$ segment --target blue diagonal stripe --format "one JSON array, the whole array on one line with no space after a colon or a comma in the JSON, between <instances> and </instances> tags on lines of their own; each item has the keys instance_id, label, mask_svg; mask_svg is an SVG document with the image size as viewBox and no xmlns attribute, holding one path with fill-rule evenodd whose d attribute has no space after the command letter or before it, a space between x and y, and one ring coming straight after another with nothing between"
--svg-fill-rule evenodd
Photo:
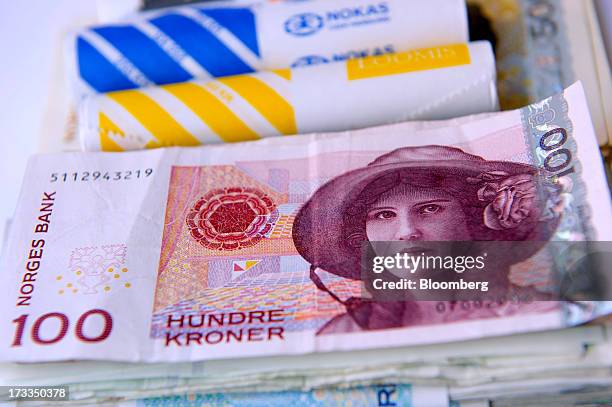
<instances>
[{"instance_id":1,"label":"blue diagonal stripe","mask_svg":"<svg viewBox=\"0 0 612 407\"><path fill-rule=\"evenodd\" d=\"M227 29L231 32L253 52L260 57L256 33L255 18L254 14L250 9L242 8L212 8L210 9L201 9L200 12L208 16Z\"/></svg>"},{"instance_id":2,"label":"blue diagonal stripe","mask_svg":"<svg viewBox=\"0 0 612 407\"><path fill-rule=\"evenodd\" d=\"M109 26L95 28L92 30L111 44L150 80L157 84L162 84L185 81L193 78L192 76L167 54L151 39L135 27L127 26Z\"/></svg>"},{"instance_id":3,"label":"blue diagonal stripe","mask_svg":"<svg viewBox=\"0 0 612 407\"><path fill-rule=\"evenodd\" d=\"M225 76L252 72L254 70L245 63L229 49L209 31L190 18L176 14L168 14L149 21L171 38L199 63L206 70L213 76Z\"/></svg>"},{"instance_id":4,"label":"blue diagonal stripe","mask_svg":"<svg viewBox=\"0 0 612 407\"><path fill-rule=\"evenodd\" d=\"M103 55L99 52L88 42L79 36L76 44L79 67L79 72L82 79L98 92L106 92L121 89L128 89L138 87L120 71Z\"/></svg>"}]
</instances>

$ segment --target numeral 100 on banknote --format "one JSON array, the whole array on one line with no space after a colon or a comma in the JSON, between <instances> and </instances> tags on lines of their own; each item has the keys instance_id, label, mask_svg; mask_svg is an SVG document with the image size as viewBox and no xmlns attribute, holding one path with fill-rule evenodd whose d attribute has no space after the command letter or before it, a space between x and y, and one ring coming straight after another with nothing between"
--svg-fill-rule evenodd
<instances>
[{"instance_id":1,"label":"numeral 100 on banknote","mask_svg":"<svg viewBox=\"0 0 612 407\"><path fill-rule=\"evenodd\" d=\"M542 149L547 152L553 151L545 157L543 165L546 170L555 174L558 178L574 172L574 167L566 168L572 163L572 155L570 150L566 148L561 148L567 140L567 131L563 128L556 128L549 131L542 136L539 143ZM563 170L562 172L556 173L556 172ZM559 157L563 155L563 159Z\"/></svg>"},{"instance_id":2,"label":"numeral 100 on banknote","mask_svg":"<svg viewBox=\"0 0 612 407\"><path fill-rule=\"evenodd\" d=\"M113 320L111 315L107 311L99 309L93 309L83 313L77 320L74 333L80 341L91 343L104 341L110 334L113 326ZM65 314L58 312L52 312L39 316L35 321L31 328L30 336L33 342L40 345L47 345L54 344L62 340L66 335L70 327L69 319ZM22 340L29 314L23 314L12 321L16 326L14 339L11 346L15 347L22 345ZM100 315L103 319L103 330L97 335L89 334L85 333L84 326L88 319L95 315ZM50 338L41 338L39 334L42 324L53 319L59 322L58 330L56 335Z\"/></svg>"}]
</instances>

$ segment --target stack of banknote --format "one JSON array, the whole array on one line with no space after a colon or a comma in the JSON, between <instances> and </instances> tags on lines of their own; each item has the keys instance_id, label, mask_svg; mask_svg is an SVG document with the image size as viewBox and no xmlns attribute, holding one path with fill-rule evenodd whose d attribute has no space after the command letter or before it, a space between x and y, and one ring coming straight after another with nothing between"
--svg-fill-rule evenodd
<instances>
[{"instance_id":1,"label":"stack of banknote","mask_svg":"<svg viewBox=\"0 0 612 407\"><path fill-rule=\"evenodd\" d=\"M39 398L30 404L134 406L331 406L528 406L609 405L612 401L612 278L610 274L612 206L599 144L607 142L610 75L605 74L590 26L596 22L590 2L470 1L490 23L495 42L469 41L467 4L462 0L407 1L313 0L304 2L211 3L154 10L114 23L82 29L67 38L67 65L75 105L74 130L82 151L35 155L30 159L14 217L0 256L0 386L63 386L67 389L61 401ZM454 270L449 282L488 283L487 290L460 289L443 294L404 287L393 299L378 292L380 280L398 285L414 274L386 264L381 272L367 268L367 250L382 242L403 244L402 254L426 255L430 243L488 243L490 268L480 273ZM567 14L590 19L569 29ZM417 270L420 280L439 269ZM4 387L0 399L15 401Z\"/></svg>"}]
</instances>

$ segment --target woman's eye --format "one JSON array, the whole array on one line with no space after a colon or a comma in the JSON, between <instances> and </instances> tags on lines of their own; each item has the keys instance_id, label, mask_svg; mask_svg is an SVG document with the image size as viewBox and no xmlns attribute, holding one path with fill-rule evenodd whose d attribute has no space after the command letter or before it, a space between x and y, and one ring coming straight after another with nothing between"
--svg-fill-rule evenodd
<instances>
[{"instance_id":1,"label":"woman's eye","mask_svg":"<svg viewBox=\"0 0 612 407\"><path fill-rule=\"evenodd\" d=\"M385 211L376 212L374 215L374 218L379 219L390 219L395 217L396 216L395 212L387 210L383 210Z\"/></svg>"},{"instance_id":2,"label":"woman's eye","mask_svg":"<svg viewBox=\"0 0 612 407\"><path fill-rule=\"evenodd\" d=\"M419 213L426 215L429 215L434 214L438 212L442 209L441 206L434 204L430 204L424 206L419 209Z\"/></svg>"}]
</instances>

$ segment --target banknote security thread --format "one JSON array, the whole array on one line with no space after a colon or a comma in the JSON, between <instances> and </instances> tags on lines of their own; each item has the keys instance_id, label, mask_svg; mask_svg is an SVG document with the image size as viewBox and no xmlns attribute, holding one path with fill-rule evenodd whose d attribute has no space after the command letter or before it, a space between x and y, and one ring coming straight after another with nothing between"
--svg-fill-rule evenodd
<instances>
[{"instance_id":1,"label":"banknote security thread","mask_svg":"<svg viewBox=\"0 0 612 407\"><path fill-rule=\"evenodd\" d=\"M196 81L114 92L85 98L81 104L78 116L78 133L85 151L119 151L179 145L183 146L253 140L265 137L327 131L338 131L417 119L439 119L497 110L494 57L489 42L476 42L435 47L291 70L287 69L233 76L212 80Z\"/></svg>"},{"instance_id":2,"label":"banknote security thread","mask_svg":"<svg viewBox=\"0 0 612 407\"><path fill-rule=\"evenodd\" d=\"M274 69L344 60L349 58L468 41L467 18L464 0L434 0L423 2L416 0L316 0L307 2L264 2L246 7L189 5L146 13L130 21L84 29L68 38L67 50L68 66L72 68L76 94L80 95L185 81L194 78L218 77Z\"/></svg>"}]
</instances>

